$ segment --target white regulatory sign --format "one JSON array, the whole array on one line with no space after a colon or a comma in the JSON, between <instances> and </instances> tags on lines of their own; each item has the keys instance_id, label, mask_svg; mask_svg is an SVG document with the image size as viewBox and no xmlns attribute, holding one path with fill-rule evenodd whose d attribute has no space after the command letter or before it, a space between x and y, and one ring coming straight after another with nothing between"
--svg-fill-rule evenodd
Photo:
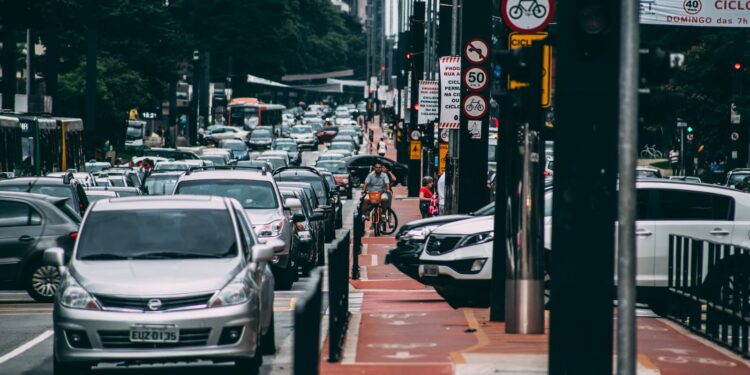
<instances>
[{"instance_id":1,"label":"white regulatory sign","mask_svg":"<svg viewBox=\"0 0 750 375\"><path fill-rule=\"evenodd\" d=\"M441 141L446 142L446 143L449 142L449 130L447 129L440 129L439 136Z\"/></svg>"},{"instance_id":2,"label":"white regulatory sign","mask_svg":"<svg viewBox=\"0 0 750 375\"><path fill-rule=\"evenodd\" d=\"M489 55L489 49L488 44L484 40L478 39L471 39L465 46L464 51L464 55L471 63L476 64L480 64L484 63L487 59Z\"/></svg>"},{"instance_id":3,"label":"white regulatory sign","mask_svg":"<svg viewBox=\"0 0 750 375\"><path fill-rule=\"evenodd\" d=\"M469 68L465 71L463 79L464 84L467 89L471 91L480 91L484 89L488 84L489 80L487 72L484 68L477 66Z\"/></svg>"},{"instance_id":4,"label":"white regulatory sign","mask_svg":"<svg viewBox=\"0 0 750 375\"><path fill-rule=\"evenodd\" d=\"M501 9L502 20L513 30L524 33L540 31L546 27L552 19L554 8L554 4L552 0L502 0Z\"/></svg>"},{"instance_id":5,"label":"white regulatory sign","mask_svg":"<svg viewBox=\"0 0 750 375\"><path fill-rule=\"evenodd\" d=\"M419 130L412 130L410 133L410 138L413 140L419 140L421 136L421 134Z\"/></svg>"},{"instance_id":6,"label":"white regulatory sign","mask_svg":"<svg viewBox=\"0 0 750 375\"><path fill-rule=\"evenodd\" d=\"M466 117L473 119L478 119L482 117L487 113L488 107L487 100L482 96L478 94L470 94L465 97L462 106L463 112Z\"/></svg>"}]
</instances>

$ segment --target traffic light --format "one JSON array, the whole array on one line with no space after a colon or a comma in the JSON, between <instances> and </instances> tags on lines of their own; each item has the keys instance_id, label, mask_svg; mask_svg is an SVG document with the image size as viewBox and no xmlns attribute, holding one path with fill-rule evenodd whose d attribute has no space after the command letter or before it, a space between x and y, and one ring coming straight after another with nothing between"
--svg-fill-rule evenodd
<instances>
[{"instance_id":1,"label":"traffic light","mask_svg":"<svg viewBox=\"0 0 750 375\"><path fill-rule=\"evenodd\" d=\"M739 62L735 62L733 65L733 69L738 72L742 70L742 64Z\"/></svg>"},{"instance_id":2,"label":"traffic light","mask_svg":"<svg viewBox=\"0 0 750 375\"><path fill-rule=\"evenodd\" d=\"M693 133L693 129L692 126L688 126L687 129L686 128L688 134L689 134Z\"/></svg>"}]
</instances>

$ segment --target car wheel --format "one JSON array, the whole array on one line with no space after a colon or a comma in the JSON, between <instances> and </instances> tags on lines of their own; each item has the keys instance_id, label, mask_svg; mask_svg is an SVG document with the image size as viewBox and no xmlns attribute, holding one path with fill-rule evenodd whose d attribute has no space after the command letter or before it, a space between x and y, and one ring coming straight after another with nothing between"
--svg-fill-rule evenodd
<instances>
[{"instance_id":1,"label":"car wheel","mask_svg":"<svg viewBox=\"0 0 750 375\"><path fill-rule=\"evenodd\" d=\"M275 340L275 318L273 314L272 315L270 325L267 331L261 338L261 346L263 355L271 355L276 353Z\"/></svg>"},{"instance_id":2,"label":"car wheel","mask_svg":"<svg viewBox=\"0 0 750 375\"><path fill-rule=\"evenodd\" d=\"M258 334L256 349L253 358L244 358L235 360L234 367L234 373L238 375L258 375L260 372L260 368L263 362L262 353L262 339L259 331Z\"/></svg>"},{"instance_id":3,"label":"car wheel","mask_svg":"<svg viewBox=\"0 0 750 375\"><path fill-rule=\"evenodd\" d=\"M50 265L42 264L39 260L30 266L24 277L26 285L26 290L33 299L38 302L52 302L54 295L59 287L62 277L57 267Z\"/></svg>"},{"instance_id":4,"label":"car wheel","mask_svg":"<svg viewBox=\"0 0 750 375\"><path fill-rule=\"evenodd\" d=\"M76 363L78 362L68 363L59 361L56 356L53 355L53 375L80 375L89 374L91 371L91 365L88 363Z\"/></svg>"}]
</instances>

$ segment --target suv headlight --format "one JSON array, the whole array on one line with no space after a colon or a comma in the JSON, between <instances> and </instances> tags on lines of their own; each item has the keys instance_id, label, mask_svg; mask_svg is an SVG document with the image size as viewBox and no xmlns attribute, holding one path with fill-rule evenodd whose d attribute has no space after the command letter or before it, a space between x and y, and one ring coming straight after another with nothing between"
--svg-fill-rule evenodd
<instances>
[{"instance_id":1,"label":"suv headlight","mask_svg":"<svg viewBox=\"0 0 750 375\"><path fill-rule=\"evenodd\" d=\"M101 308L97 302L88 291L85 290L73 277L69 275L62 284L60 290L60 303L65 307L74 309L97 310L101 310Z\"/></svg>"},{"instance_id":2,"label":"suv headlight","mask_svg":"<svg viewBox=\"0 0 750 375\"><path fill-rule=\"evenodd\" d=\"M413 240L424 241L431 232L436 229L440 225L429 225L422 227L413 229L408 231L402 235L401 239L408 240Z\"/></svg>"},{"instance_id":3,"label":"suv headlight","mask_svg":"<svg viewBox=\"0 0 750 375\"><path fill-rule=\"evenodd\" d=\"M254 295L252 290L245 281L246 273L247 272L243 271L237 274L231 281L212 297L208 304L210 308L226 306L236 305L248 302Z\"/></svg>"},{"instance_id":4,"label":"suv headlight","mask_svg":"<svg viewBox=\"0 0 750 375\"><path fill-rule=\"evenodd\" d=\"M490 231L486 232L480 233L467 236L459 242L456 248L476 245L484 243L493 241L494 237L494 231Z\"/></svg>"},{"instance_id":5,"label":"suv headlight","mask_svg":"<svg viewBox=\"0 0 750 375\"><path fill-rule=\"evenodd\" d=\"M280 220L271 222L271 223L260 225L255 226L256 234L260 237L272 237L280 235L283 229L284 225L284 220L282 219Z\"/></svg>"}]
</instances>

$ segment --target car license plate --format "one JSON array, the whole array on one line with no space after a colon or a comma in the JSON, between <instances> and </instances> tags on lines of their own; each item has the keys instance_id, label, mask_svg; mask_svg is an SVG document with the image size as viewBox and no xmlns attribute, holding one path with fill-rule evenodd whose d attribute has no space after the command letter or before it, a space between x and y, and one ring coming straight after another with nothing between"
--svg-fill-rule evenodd
<instances>
[{"instance_id":1,"label":"car license plate","mask_svg":"<svg viewBox=\"0 0 750 375\"><path fill-rule=\"evenodd\" d=\"M130 341L133 342L160 343L175 343L179 342L179 329L173 325L135 325L130 327Z\"/></svg>"},{"instance_id":2,"label":"car license plate","mask_svg":"<svg viewBox=\"0 0 750 375\"><path fill-rule=\"evenodd\" d=\"M428 265L424 265L424 276L430 276L434 277L438 276L438 266L436 265L426 264Z\"/></svg>"}]
</instances>

